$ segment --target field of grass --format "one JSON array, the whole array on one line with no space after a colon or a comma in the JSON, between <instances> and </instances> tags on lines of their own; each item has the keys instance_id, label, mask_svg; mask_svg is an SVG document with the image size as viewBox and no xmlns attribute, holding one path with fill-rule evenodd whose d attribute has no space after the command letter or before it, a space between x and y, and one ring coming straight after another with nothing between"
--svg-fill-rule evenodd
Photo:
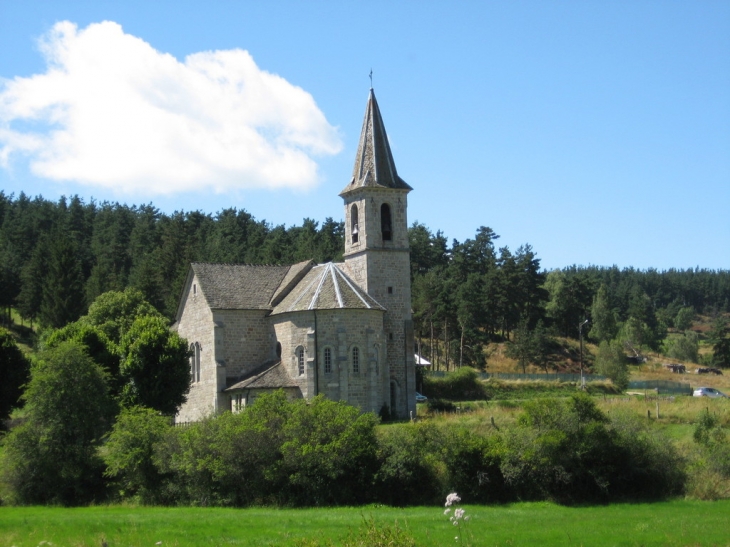
<instances>
[{"instance_id":1,"label":"field of grass","mask_svg":"<svg viewBox=\"0 0 730 547\"><path fill-rule=\"evenodd\" d=\"M455 545L456 529L438 507L400 509L384 507L300 509L143 508L114 506L69 509L37 507L0 508L0 545L22 547L43 545L85 547L99 547L105 542L109 547L176 546L294 546L300 539L332 540L336 544L371 518L377 523L392 525L396 522L411 533L420 547ZM474 546L540 545L631 546L711 546L730 545L730 501L715 502L672 501L652 504L625 504L571 508L545 503L523 503L500 506L464 506L471 517L465 537Z\"/></svg>"}]
</instances>

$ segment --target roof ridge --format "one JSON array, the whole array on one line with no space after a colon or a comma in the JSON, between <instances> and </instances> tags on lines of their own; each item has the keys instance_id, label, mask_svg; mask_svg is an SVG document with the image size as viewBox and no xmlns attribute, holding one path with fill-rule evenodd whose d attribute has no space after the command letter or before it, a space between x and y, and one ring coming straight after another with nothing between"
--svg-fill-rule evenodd
<instances>
[{"instance_id":1,"label":"roof ridge","mask_svg":"<svg viewBox=\"0 0 730 547\"><path fill-rule=\"evenodd\" d=\"M203 265L226 266L236 266L259 267L290 267L293 265L283 264L263 264L241 263L212 262L191 262L190 265Z\"/></svg>"}]
</instances>

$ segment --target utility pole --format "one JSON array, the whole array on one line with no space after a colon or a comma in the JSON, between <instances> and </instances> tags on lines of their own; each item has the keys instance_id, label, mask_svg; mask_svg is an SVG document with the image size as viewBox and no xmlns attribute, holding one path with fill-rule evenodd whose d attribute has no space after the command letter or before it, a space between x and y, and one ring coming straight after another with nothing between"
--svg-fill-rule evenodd
<instances>
[{"instance_id":1,"label":"utility pole","mask_svg":"<svg viewBox=\"0 0 730 547\"><path fill-rule=\"evenodd\" d=\"M583 372L583 339L582 330L585 325L590 321L586 318L578 327L579 332L580 346L580 367L581 385L581 389L585 389L585 380Z\"/></svg>"}]
</instances>

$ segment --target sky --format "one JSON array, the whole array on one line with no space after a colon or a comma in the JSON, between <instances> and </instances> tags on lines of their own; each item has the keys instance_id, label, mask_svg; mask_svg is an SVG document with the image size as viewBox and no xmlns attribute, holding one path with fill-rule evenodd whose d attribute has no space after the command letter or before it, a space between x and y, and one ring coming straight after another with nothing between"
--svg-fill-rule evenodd
<instances>
[{"instance_id":1,"label":"sky","mask_svg":"<svg viewBox=\"0 0 730 547\"><path fill-rule=\"evenodd\" d=\"M274 225L299 225L304 218L342 220L344 211L339 193L350 179L371 80L381 110L399 174L410 186L408 218L459 242L472 237L481 225L498 233L497 247L530 244L545 269L590 265L665 269L676 268L730 269L730 1L576 1L311 1L76 1L0 0L0 188L6 195L24 193L49 199L78 195L86 202L152 203L164 212L199 210L211 214L234 206Z\"/></svg>"}]
</instances>

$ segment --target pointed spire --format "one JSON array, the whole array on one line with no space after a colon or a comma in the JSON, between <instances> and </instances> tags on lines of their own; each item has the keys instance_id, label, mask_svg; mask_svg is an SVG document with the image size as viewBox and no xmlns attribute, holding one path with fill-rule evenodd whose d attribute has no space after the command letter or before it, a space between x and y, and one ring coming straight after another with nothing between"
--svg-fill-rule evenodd
<instances>
[{"instance_id":1,"label":"pointed spire","mask_svg":"<svg viewBox=\"0 0 730 547\"><path fill-rule=\"evenodd\" d=\"M385 129L374 92L371 87L370 91L351 181L340 194L344 194L361 187L372 186L409 190L413 189L398 176Z\"/></svg>"}]
</instances>

